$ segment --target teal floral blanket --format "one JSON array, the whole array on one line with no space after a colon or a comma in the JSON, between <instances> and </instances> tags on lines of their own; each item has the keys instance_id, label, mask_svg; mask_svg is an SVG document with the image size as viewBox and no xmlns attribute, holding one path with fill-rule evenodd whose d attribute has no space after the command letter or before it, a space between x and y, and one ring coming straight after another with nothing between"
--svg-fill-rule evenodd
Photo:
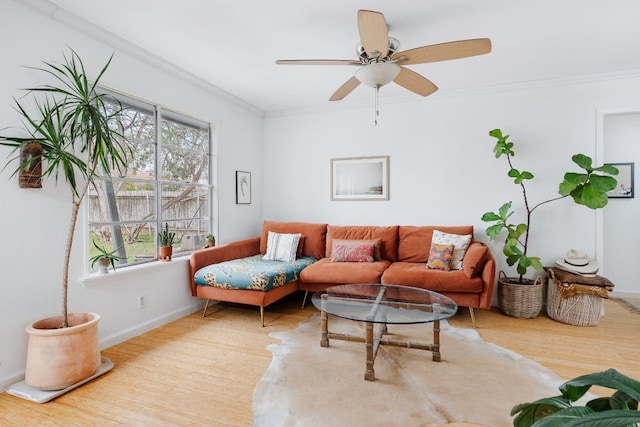
<instances>
[{"instance_id":1,"label":"teal floral blanket","mask_svg":"<svg viewBox=\"0 0 640 427\"><path fill-rule=\"evenodd\" d=\"M273 288L281 286L293 281L298 280L300 271L317 260L312 257L304 257L291 262L263 260L261 255L254 256L220 263L210 265L202 268L197 271L194 279L196 284L202 286L212 286L227 289L237 289L267 291Z\"/></svg>"}]
</instances>

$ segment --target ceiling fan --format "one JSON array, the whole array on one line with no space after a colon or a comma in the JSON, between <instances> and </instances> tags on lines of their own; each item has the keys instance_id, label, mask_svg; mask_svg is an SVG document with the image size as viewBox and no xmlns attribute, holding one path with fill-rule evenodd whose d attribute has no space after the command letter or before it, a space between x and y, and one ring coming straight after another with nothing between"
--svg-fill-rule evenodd
<instances>
[{"instance_id":1,"label":"ceiling fan","mask_svg":"<svg viewBox=\"0 0 640 427\"><path fill-rule=\"evenodd\" d=\"M410 65L435 62L462 58L489 53L491 49L491 41L487 38L463 40L420 47L398 52L399 44L398 40L388 36L387 25L383 13L367 10L358 10L358 28L361 41L357 45L358 60L315 59L307 60L277 60L276 64L289 65L348 65L361 67L352 78L346 81L328 100L333 101L342 100L362 83L369 86L376 88L376 114L377 112L377 93L379 88L393 81L408 90L422 96L427 96L433 93L439 88L426 78L403 66Z\"/></svg>"}]
</instances>

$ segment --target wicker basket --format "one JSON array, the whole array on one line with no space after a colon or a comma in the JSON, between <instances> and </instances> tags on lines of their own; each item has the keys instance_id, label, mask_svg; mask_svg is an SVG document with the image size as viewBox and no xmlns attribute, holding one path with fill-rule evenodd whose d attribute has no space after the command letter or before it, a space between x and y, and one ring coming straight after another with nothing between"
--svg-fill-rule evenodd
<instances>
[{"instance_id":1,"label":"wicker basket","mask_svg":"<svg viewBox=\"0 0 640 427\"><path fill-rule=\"evenodd\" d=\"M498 282L498 301L500 309L507 315L518 318L534 318L540 314L543 304L543 284L542 279L539 275L535 280L527 279L523 279L525 283L518 283L518 278L508 278L503 271L500 271Z\"/></svg>"},{"instance_id":2,"label":"wicker basket","mask_svg":"<svg viewBox=\"0 0 640 427\"><path fill-rule=\"evenodd\" d=\"M568 297L562 297L559 287L562 285L555 277L552 270L548 269L548 274L549 279L548 284L547 314L553 319L560 322L572 325L581 326L592 326L598 324L603 308L603 304L602 297L596 295L582 294L573 295Z\"/></svg>"}]
</instances>

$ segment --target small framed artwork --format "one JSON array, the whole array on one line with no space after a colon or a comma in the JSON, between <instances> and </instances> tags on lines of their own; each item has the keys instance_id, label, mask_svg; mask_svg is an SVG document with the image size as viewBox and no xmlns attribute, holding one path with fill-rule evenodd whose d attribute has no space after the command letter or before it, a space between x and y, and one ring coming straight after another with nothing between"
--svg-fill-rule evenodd
<instances>
[{"instance_id":1,"label":"small framed artwork","mask_svg":"<svg viewBox=\"0 0 640 427\"><path fill-rule=\"evenodd\" d=\"M365 157L343 158L331 159L331 200L389 200L389 156L379 156L377 157Z\"/></svg>"},{"instance_id":2,"label":"small framed artwork","mask_svg":"<svg viewBox=\"0 0 640 427\"><path fill-rule=\"evenodd\" d=\"M607 163L607 165L614 166L619 170L619 174L615 177L618 184L615 189L607 193L608 198L634 198L634 162L629 162L627 163Z\"/></svg>"},{"instance_id":3,"label":"small framed artwork","mask_svg":"<svg viewBox=\"0 0 640 427\"><path fill-rule=\"evenodd\" d=\"M251 173L244 171L236 171L236 204L251 204Z\"/></svg>"}]
</instances>

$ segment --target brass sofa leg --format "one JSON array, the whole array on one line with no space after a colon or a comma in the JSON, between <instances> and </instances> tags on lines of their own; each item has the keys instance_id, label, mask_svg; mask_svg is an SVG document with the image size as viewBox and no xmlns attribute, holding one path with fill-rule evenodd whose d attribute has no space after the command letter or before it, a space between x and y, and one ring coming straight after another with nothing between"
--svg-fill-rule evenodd
<instances>
[{"instance_id":1,"label":"brass sofa leg","mask_svg":"<svg viewBox=\"0 0 640 427\"><path fill-rule=\"evenodd\" d=\"M263 328L264 326L264 306L260 306L260 310L261 324Z\"/></svg>"},{"instance_id":2,"label":"brass sofa leg","mask_svg":"<svg viewBox=\"0 0 640 427\"><path fill-rule=\"evenodd\" d=\"M206 301L202 315L203 318L206 317L206 314L210 300L208 298Z\"/></svg>"},{"instance_id":3,"label":"brass sofa leg","mask_svg":"<svg viewBox=\"0 0 640 427\"><path fill-rule=\"evenodd\" d=\"M302 304L302 308L304 309L306 302L309 291L305 291L305 292Z\"/></svg>"},{"instance_id":4,"label":"brass sofa leg","mask_svg":"<svg viewBox=\"0 0 640 427\"><path fill-rule=\"evenodd\" d=\"M473 328L477 328L477 327L475 319L474 308L472 307L468 307L469 309L470 314L472 322L472 324Z\"/></svg>"}]
</instances>

